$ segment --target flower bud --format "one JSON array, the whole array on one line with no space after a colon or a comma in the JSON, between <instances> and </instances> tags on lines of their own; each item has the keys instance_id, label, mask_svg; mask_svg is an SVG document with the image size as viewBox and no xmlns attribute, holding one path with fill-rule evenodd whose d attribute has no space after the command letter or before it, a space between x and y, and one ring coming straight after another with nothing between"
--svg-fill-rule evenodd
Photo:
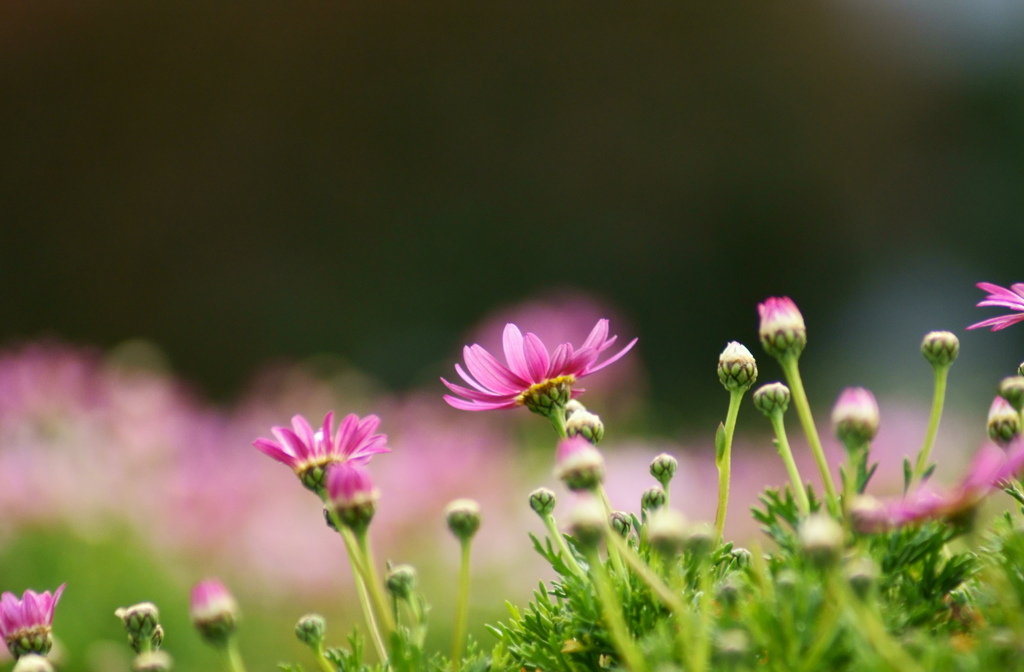
<instances>
[{"instance_id":1,"label":"flower bud","mask_svg":"<svg viewBox=\"0 0 1024 672\"><path fill-rule=\"evenodd\" d=\"M172 666L172 658L166 651L145 651L136 656L133 661L132 668L134 672L168 672Z\"/></svg>"},{"instance_id":2,"label":"flower bud","mask_svg":"<svg viewBox=\"0 0 1024 672\"><path fill-rule=\"evenodd\" d=\"M126 607L118 608L114 615L122 620L129 637L129 641L133 649L138 653L143 647L143 642L153 643L155 633L159 625L159 613L156 605L150 602L145 602Z\"/></svg>"},{"instance_id":3,"label":"flower bud","mask_svg":"<svg viewBox=\"0 0 1024 672\"><path fill-rule=\"evenodd\" d=\"M876 583L879 576L879 567L871 558L861 556L851 560L844 568L844 574L853 591L859 598L864 599L868 596Z\"/></svg>"},{"instance_id":4,"label":"flower bud","mask_svg":"<svg viewBox=\"0 0 1024 672\"><path fill-rule=\"evenodd\" d=\"M581 436L591 443L596 445L603 439L604 433L604 426L598 415L590 412L581 406L580 409L567 416L565 428L568 437Z\"/></svg>"},{"instance_id":5,"label":"flower bud","mask_svg":"<svg viewBox=\"0 0 1024 672\"><path fill-rule=\"evenodd\" d=\"M1017 375L1005 378L1000 382L998 390L999 395L1003 398L1019 413L1024 407L1024 376Z\"/></svg>"},{"instance_id":6,"label":"flower bud","mask_svg":"<svg viewBox=\"0 0 1024 672\"><path fill-rule=\"evenodd\" d=\"M879 411L877 403L872 393L865 388L857 387L849 387L842 391L832 411L832 421L838 438L849 448L859 447L869 443L876 436L879 425Z\"/></svg>"},{"instance_id":7,"label":"flower bud","mask_svg":"<svg viewBox=\"0 0 1024 672\"><path fill-rule=\"evenodd\" d=\"M660 485L650 486L642 495L641 500L641 509L645 511L652 512L657 510L665 504L666 498L665 492Z\"/></svg>"},{"instance_id":8,"label":"flower bud","mask_svg":"<svg viewBox=\"0 0 1024 672\"><path fill-rule=\"evenodd\" d=\"M542 487L534 490L529 497L529 502L530 506L539 516L544 517L552 514L556 506L557 501L555 493L551 490L547 488Z\"/></svg>"},{"instance_id":9,"label":"flower bud","mask_svg":"<svg viewBox=\"0 0 1024 672\"><path fill-rule=\"evenodd\" d=\"M610 515L609 521L611 528L624 538L628 536L632 527L631 517L626 512L616 511Z\"/></svg>"},{"instance_id":10,"label":"flower bud","mask_svg":"<svg viewBox=\"0 0 1024 672\"><path fill-rule=\"evenodd\" d=\"M706 523L699 523L691 525L687 528L684 540L684 546L685 550L695 557L702 557L712 550L714 543L714 535L711 526Z\"/></svg>"},{"instance_id":11,"label":"flower bud","mask_svg":"<svg viewBox=\"0 0 1024 672\"><path fill-rule=\"evenodd\" d=\"M210 644L216 646L225 646L237 628L239 613L237 604L227 588L218 579L207 579L196 584L192 589L190 603L190 617L199 634Z\"/></svg>"},{"instance_id":12,"label":"flower bud","mask_svg":"<svg viewBox=\"0 0 1024 672\"><path fill-rule=\"evenodd\" d=\"M406 564L400 564L391 568L386 578L385 583L386 587L397 599L408 600L415 588L417 576L416 570L413 566Z\"/></svg>"},{"instance_id":13,"label":"flower bud","mask_svg":"<svg viewBox=\"0 0 1024 672\"><path fill-rule=\"evenodd\" d=\"M321 649L325 638L326 624L325 619L320 614L312 613L301 616L295 627L295 632L297 639L315 650Z\"/></svg>"},{"instance_id":14,"label":"flower bud","mask_svg":"<svg viewBox=\"0 0 1024 672\"><path fill-rule=\"evenodd\" d=\"M814 563L822 567L833 565L839 560L843 546L843 531L841 526L832 518L826 514L816 513L808 516L799 527L798 535L802 548L809 559Z\"/></svg>"},{"instance_id":15,"label":"flower bud","mask_svg":"<svg viewBox=\"0 0 1024 672\"><path fill-rule=\"evenodd\" d=\"M674 457L666 453L662 453L654 458L650 465L650 474L661 484L663 488L667 488L678 468L678 462Z\"/></svg>"},{"instance_id":16,"label":"flower bud","mask_svg":"<svg viewBox=\"0 0 1024 672\"><path fill-rule=\"evenodd\" d=\"M734 607L738 602L743 586L742 582L736 573L732 573L727 576L719 585L717 589L717 598L723 604L729 607Z\"/></svg>"},{"instance_id":17,"label":"flower bud","mask_svg":"<svg viewBox=\"0 0 1024 672\"><path fill-rule=\"evenodd\" d=\"M481 520L479 503L470 499L457 499L448 504L445 510L445 515L448 527L455 536L464 543L473 537L479 528Z\"/></svg>"},{"instance_id":18,"label":"flower bud","mask_svg":"<svg viewBox=\"0 0 1024 672\"><path fill-rule=\"evenodd\" d=\"M990 406L987 425L989 437L995 442L1004 446L1008 445L1020 431L1020 416L1003 397L996 397Z\"/></svg>"},{"instance_id":19,"label":"flower bud","mask_svg":"<svg viewBox=\"0 0 1024 672\"><path fill-rule=\"evenodd\" d=\"M652 549L665 557L674 557L680 553L687 538L688 533L686 520L681 513L667 508L661 508L653 513L647 523L648 540Z\"/></svg>"},{"instance_id":20,"label":"flower bud","mask_svg":"<svg viewBox=\"0 0 1024 672\"><path fill-rule=\"evenodd\" d=\"M28 653L20 656L13 668L12 672L54 672L54 666L45 656L34 653Z\"/></svg>"},{"instance_id":21,"label":"flower bud","mask_svg":"<svg viewBox=\"0 0 1024 672\"><path fill-rule=\"evenodd\" d=\"M772 356L778 358L788 355L799 357L805 346L807 341L806 327L802 315L794 302L788 297L771 297L758 306L760 319L759 336L764 349Z\"/></svg>"},{"instance_id":22,"label":"flower bud","mask_svg":"<svg viewBox=\"0 0 1024 672\"><path fill-rule=\"evenodd\" d=\"M736 341L731 341L719 357L718 368L718 374L720 381L727 390L732 391L740 390L745 391L757 380L757 368L755 359L747 348Z\"/></svg>"},{"instance_id":23,"label":"flower bud","mask_svg":"<svg viewBox=\"0 0 1024 672\"><path fill-rule=\"evenodd\" d=\"M933 366L948 366L958 357L960 344L958 338L949 331L934 331L925 335L921 347L922 353Z\"/></svg>"},{"instance_id":24,"label":"flower bud","mask_svg":"<svg viewBox=\"0 0 1024 672\"><path fill-rule=\"evenodd\" d=\"M799 575L791 569L786 568L779 571L775 577L775 585L779 592L785 597L791 597L794 593L800 581Z\"/></svg>"},{"instance_id":25,"label":"flower bud","mask_svg":"<svg viewBox=\"0 0 1024 672\"><path fill-rule=\"evenodd\" d=\"M764 415L769 417L776 412L785 413L788 407L791 398L791 394L789 388L781 382L775 382L763 385L756 390L753 395L753 401L756 408L761 411Z\"/></svg>"},{"instance_id":26,"label":"flower bud","mask_svg":"<svg viewBox=\"0 0 1024 672\"><path fill-rule=\"evenodd\" d=\"M743 662L750 649L749 637L746 632L740 629L733 628L720 631L716 638L715 645L717 656L726 667L732 668Z\"/></svg>"},{"instance_id":27,"label":"flower bud","mask_svg":"<svg viewBox=\"0 0 1024 672\"><path fill-rule=\"evenodd\" d=\"M1023 376L1024 376L1024 362L1021 362L1018 367L1017 374Z\"/></svg>"},{"instance_id":28,"label":"flower bud","mask_svg":"<svg viewBox=\"0 0 1024 672\"><path fill-rule=\"evenodd\" d=\"M575 492L592 490L602 483L604 474L604 460L600 452L589 442L581 436L577 436L559 441L557 451L554 475L564 482L569 489Z\"/></svg>"},{"instance_id":29,"label":"flower bud","mask_svg":"<svg viewBox=\"0 0 1024 672\"><path fill-rule=\"evenodd\" d=\"M753 556L752 552L745 548L733 548L730 552L730 556L733 560L737 568L742 569L750 566Z\"/></svg>"},{"instance_id":30,"label":"flower bud","mask_svg":"<svg viewBox=\"0 0 1024 672\"><path fill-rule=\"evenodd\" d=\"M581 548L585 550L594 550L603 538L607 527L603 506L593 497L588 496L580 499L571 510L569 516L569 528L572 535Z\"/></svg>"},{"instance_id":31,"label":"flower bud","mask_svg":"<svg viewBox=\"0 0 1024 672\"><path fill-rule=\"evenodd\" d=\"M327 491L330 504L341 523L356 532L366 531L375 513L379 492L374 486L369 473L364 467L347 462L333 464L327 473Z\"/></svg>"}]
</instances>

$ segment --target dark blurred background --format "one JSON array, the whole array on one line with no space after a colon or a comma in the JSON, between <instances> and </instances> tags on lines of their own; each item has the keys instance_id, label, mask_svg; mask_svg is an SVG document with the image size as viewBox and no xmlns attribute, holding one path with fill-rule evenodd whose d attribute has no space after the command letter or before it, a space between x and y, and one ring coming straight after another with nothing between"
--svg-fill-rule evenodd
<instances>
[{"instance_id":1,"label":"dark blurred background","mask_svg":"<svg viewBox=\"0 0 1024 672\"><path fill-rule=\"evenodd\" d=\"M0 335L6 341L50 335L109 347L131 337L152 340L164 349L175 369L215 399L232 399L262 362L334 352L398 390L448 374L471 325L495 307L571 287L615 305L625 320L612 331L640 338L653 400L696 419L710 412L692 398L693 381L714 385L714 361L728 339L744 340L757 354L755 304L771 294L793 295L807 317L818 359L808 375L822 379L836 367L862 384L901 386L893 358L916 357L921 334L936 327L955 330L1001 376L1018 362L1022 331L965 335L962 327L993 313L974 309L979 279L1005 284L1024 279L1019 262L1024 235L1024 9L996 0L961 5L896 0L842 3L667 3L639 8L615 3L326 3L227 5L85 2L6 3L0 10ZM929 373L921 362L920 396L927 398Z\"/></svg>"}]
</instances>

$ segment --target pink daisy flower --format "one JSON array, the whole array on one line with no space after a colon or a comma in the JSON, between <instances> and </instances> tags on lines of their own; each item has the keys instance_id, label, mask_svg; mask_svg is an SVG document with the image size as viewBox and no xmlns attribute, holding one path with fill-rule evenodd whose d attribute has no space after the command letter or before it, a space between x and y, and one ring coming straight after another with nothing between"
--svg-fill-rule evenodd
<instances>
[{"instance_id":1,"label":"pink daisy flower","mask_svg":"<svg viewBox=\"0 0 1024 672\"><path fill-rule=\"evenodd\" d=\"M992 318L970 325L966 329L973 329L990 327L992 331L1002 330L1016 323L1024 321L1024 283L1015 283L1008 289L990 283L982 282L975 286L989 293L987 297L978 303L976 307L986 307L991 306L1008 308L1017 312Z\"/></svg>"},{"instance_id":2,"label":"pink daisy flower","mask_svg":"<svg viewBox=\"0 0 1024 672\"><path fill-rule=\"evenodd\" d=\"M12 655L17 658L29 653L44 655L48 653L52 645L51 627L56 605L66 585L62 584L52 595L49 591L38 594L32 590L26 590L21 600L9 592L4 592L0 598L0 634Z\"/></svg>"},{"instance_id":3,"label":"pink daisy flower","mask_svg":"<svg viewBox=\"0 0 1024 672\"><path fill-rule=\"evenodd\" d=\"M618 336L608 337L608 320L600 319L578 350L569 343L563 343L550 353L539 337L532 333L522 334L515 324L506 324L503 334L503 347L507 365L503 364L478 344L464 347L464 358L467 372L458 364L454 365L457 373L470 387L453 384L442 378L442 382L457 396L445 395L444 399L452 406L461 410L478 411L512 408L523 405L536 412L547 414L553 406L562 406L571 398L579 395L584 390L575 390L571 387L577 380L602 369L624 356L636 342L635 338L620 351L601 362L597 361L602 353L613 345Z\"/></svg>"},{"instance_id":4,"label":"pink daisy flower","mask_svg":"<svg viewBox=\"0 0 1024 672\"><path fill-rule=\"evenodd\" d=\"M319 494L323 493L325 473L329 465L347 462L360 465L368 463L374 454L391 452L387 445L387 435L374 433L381 422L377 415L369 415L361 419L356 414L350 414L343 419L335 434L333 430L333 412L328 412L321 429L314 431L306 419L300 415L292 417L292 428L276 426L271 429L278 441L263 438L257 439L253 445L262 452L292 468L306 487Z\"/></svg>"}]
</instances>

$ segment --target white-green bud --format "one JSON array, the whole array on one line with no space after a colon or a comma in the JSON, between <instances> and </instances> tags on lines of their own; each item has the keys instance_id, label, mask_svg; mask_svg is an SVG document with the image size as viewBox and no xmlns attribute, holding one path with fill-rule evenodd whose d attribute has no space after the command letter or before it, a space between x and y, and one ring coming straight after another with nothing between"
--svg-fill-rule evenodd
<instances>
[{"instance_id":1,"label":"white-green bud","mask_svg":"<svg viewBox=\"0 0 1024 672\"><path fill-rule=\"evenodd\" d=\"M960 344L958 338L949 331L934 331L925 335L921 345L922 354L934 366L948 366L958 357Z\"/></svg>"},{"instance_id":2,"label":"white-green bud","mask_svg":"<svg viewBox=\"0 0 1024 672\"><path fill-rule=\"evenodd\" d=\"M734 341L729 343L719 357L718 368L718 374L720 381L727 390L732 391L741 390L746 391L757 379L757 368L755 359L748 349L738 342Z\"/></svg>"},{"instance_id":3,"label":"white-green bud","mask_svg":"<svg viewBox=\"0 0 1024 672\"><path fill-rule=\"evenodd\" d=\"M990 406L987 423L989 437L995 442L1004 446L1008 445L1020 431L1020 416L1005 398L997 396Z\"/></svg>"},{"instance_id":4,"label":"white-green bud","mask_svg":"<svg viewBox=\"0 0 1024 672\"><path fill-rule=\"evenodd\" d=\"M13 668L12 672L54 672L54 666L45 656L34 653L27 653L20 656Z\"/></svg>"},{"instance_id":5,"label":"white-green bud","mask_svg":"<svg viewBox=\"0 0 1024 672\"><path fill-rule=\"evenodd\" d=\"M615 511L610 515L609 522L613 530L624 538L628 536L632 528L632 520L628 513L620 511Z\"/></svg>"},{"instance_id":6,"label":"white-green bud","mask_svg":"<svg viewBox=\"0 0 1024 672\"><path fill-rule=\"evenodd\" d=\"M607 523L603 507L594 497L587 496L580 499L571 510L569 516L569 528L572 535L581 548L592 550L596 548L603 538L607 527Z\"/></svg>"},{"instance_id":7,"label":"white-green bud","mask_svg":"<svg viewBox=\"0 0 1024 672\"><path fill-rule=\"evenodd\" d=\"M581 436L575 436L560 441L556 453L556 463L554 475L561 480L571 490L576 492L593 490L602 483L604 474L604 460L602 455L591 443Z\"/></svg>"},{"instance_id":8,"label":"white-green bud","mask_svg":"<svg viewBox=\"0 0 1024 672\"><path fill-rule=\"evenodd\" d=\"M661 484L663 488L667 488L678 468L678 461L672 456L666 453L662 453L654 458L650 465L650 474Z\"/></svg>"},{"instance_id":9,"label":"white-green bud","mask_svg":"<svg viewBox=\"0 0 1024 672\"><path fill-rule=\"evenodd\" d=\"M684 540L684 547L689 553L695 557L702 557L711 551L714 545L714 534L711 526L706 523L696 523L687 528Z\"/></svg>"},{"instance_id":10,"label":"white-green bud","mask_svg":"<svg viewBox=\"0 0 1024 672\"><path fill-rule=\"evenodd\" d=\"M326 624L324 617L319 614L311 613L302 616L297 622L295 628L295 636L302 642L315 650L319 650L322 648L325 636Z\"/></svg>"},{"instance_id":11,"label":"white-green bud","mask_svg":"<svg viewBox=\"0 0 1024 672\"><path fill-rule=\"evenodd\" d=\"M458 499L453 501L446 507L445 514L448 527L459 540L465 542L472 538L479 528L481 519L479 503L470 499Z\"/></svg>"},{"instance_id":12,"label":"white-green bud","mask_svg":"<svg viewBox=\"0 0 1024 672\"><path fill-rule=\"evenodd\" d=\"M760 386L753 394L753 401L756 408L761 411L764 415L769 417L776 412L785 413L791 400L791 393L788 387L780 382L774 382Z\"/></svg>"},{"instance_id":13,"label":"white-green bud","mask_svg":"<svg viewBox=\"0 0 1024 672\"><path fill-rule=\"evenodd\" d=\"M750 642L749 637L745 631L734 628L720 631L715 639L716 651L719 658L727 667L731 668L741 663L746 657L750 649Z\"/></svg>"},{"instance_id":14,"label":"white-green bud","mask_svg":"<svg viewBox=\"0 0 1024 672\"><path fill-rule=\"evenodd\" d=\"M652 512L657 510L664 506L666 499L665 490L659 485L654 485L643 492L641 499L641 509L645 511Z\"/></svg>"},{"instance_id":15,"label":"white-green bud","mask_svg":"<svg viewBox=\"0 0 1024 672\"><path fill-rule=\"evenodd\" d=\"M820 513L815 513L808 516L800 525L798 532L799 539L804 552L813 563L823 567L835 564L840 558L843 547L843 529L831 516Z\"/></svg>"},{"instance_id":16,"label":"white-green bud","mask_svg":"<svg viewBox=\"0 0 1024 672\"><path fill-rule=\"evenodd\" d=\"M126 607L119 608L113 613L123 622L133 649L137 652L143 649L143 641L159 647L159 642L154 641L159 625L159 612L155 604L151 602L145 602Z\"/></svg>"},{"instance_id":17,"label":"white-green bud","mask_svg":"<svg viewBox=\"0 0 1024 672\"><path fill-rule=\"evenodd\" d=\"M868 557L861 556L853 559L844 566L844 574L849 584L857 596L862 599L867 597L875 585L880 573L877 563Z\"/></svg>"},{"instance_id":18,"label":"white-green bud","mask_svg":"<svg viewBox=\"0 0 1024 672\"><path fill-rule=\"evenodd\" d=\"M666 557L673 557L680 553L687 538L688 529L686 519L681 513L663 507L654 512L650 517L647 523L648 540L653 550Z\"/></svg>"},{"instance_id":19,"label":"white-green bud","mask_svg":"<svg viewBox=\"0 0 1024 672\"><path fill-rule=\"evenodd\" d=\"M415 588L417 575L415 568L407 564L401 564L392 567L388 574L385 582L388 590L396 597L407 601Z\"/></svg>"},{"instance_id":20,"label":"white-green bud","mask_svg":"<svg viewBox=\"0 0 1024 672\"><path fill-rule=\"evenodd\" d=\"M1024 376L1017 375L1002 379L999 385L998 394L1002 397L1019 413L1024 406Z\"/></svg>"},{"instance_id":21,"label":"white-green bud","mask_svg":"<svg viewBox=\"0 0 1024 672\"><path fill-rule=\"evenodd\" d=\"M599 416L586 410L584 407L570 414L567 414L567 418L565 428L568 437L581 436L591 443L596 445L603 439L604 433L604 426Z\"/></svg>"},{"instance_id":22,"label":"white-green bud","mask_svg":"<svg viewBox=\"0 0 1024 672\"><path fill-rule=\"evenodd\" d=\"M555 509L557 501L555 493L551 490L547 488L542 487L536 489L530 493L529 500L530 507L540 516L544 517L551 514Z\"/></svg>"}]
</instances>

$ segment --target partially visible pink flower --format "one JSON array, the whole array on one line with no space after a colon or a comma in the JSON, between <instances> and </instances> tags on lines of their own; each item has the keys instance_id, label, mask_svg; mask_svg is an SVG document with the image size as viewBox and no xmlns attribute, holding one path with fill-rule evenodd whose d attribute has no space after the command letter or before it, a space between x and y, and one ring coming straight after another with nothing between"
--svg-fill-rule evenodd
<instances>
[{"instance_id":1,"label":"partially visible pink flower","mask_svg":"<svg viewBox=\"0 0 1024 672\"><path fill-rule=\"evenodd\" d=\"M333 430L333 411L326 415L321 429L314 431L306 419L300 415L292 417L292 429L280 426L271 429L278 441L262 438L256 440L253 445L269 456L291 467L306 487L318 493L323 491L325 471L329 465L339 463L367 464L374 454L389 452L386 434L374 434L381 420L374 414L361 419L353 413L346 416L335 434Z\"/></svg>"},{"instance_id":2,"label":"partially visible pink flower","mask_svg":"<svg viewBox=\"0 0 1024 672\"><path fill-rule=\"evenodd\" d=\"M1004 483L1015 477L1024 467L1024 444L1018 444L1007 452L987 443L977 454L967 474L955 490L944 492L926 484L902 498L885 503L878 507L865 507L862 511L854 510L854 520L858 529L864 532L876 532L935 519L955 519L972 510L986 497L1002 487Z\"/></svg>"},{"instance_id":3,"label":"partially visible pink flower","mask_svg":"<svg viewBox=\"0 0 1024 672\"><path fill-rule=\"evenodd\" d=\"M230 592L220 580L211 578L198 582L193 588L190 595L189 612L193 624L202 636L211 644L220 645L226 642L236 629L239 614L238 605Z\"/></svg>"},{"instance_id":4,"label":"partially visible pink flower","mask_svg":"<svg viewBox=\"0 0 1024 672\"><path fill-rule=\"evenodd\" d=\"M47 655L52 645L51 627L56 605L66 585L62 584L52 595L49 591L39 594L27 589L20 600L11 592L4 592L0 600L0 634L12 655L17 658L28 653Z\"/></svg>"},{"instance_id":5,"label":"partially visible pink flower","mask_svg":"<svg viewBox=\"0 0 1024 672\"><path fill-rule=\"evenodd\" d=\"M973 329L990 327L992 331L1002 330L1016 323L1024 321L1024 283L1015 283L1008 289L984 281L975 286L989 293L987 297L978 303L976 307L987 307L991 306L1008 308L1018 312L992 318L970 325L966 329Z\"/></svg>"},{"instance_id":6,"label":"partially visible pink flower","mask_svg":"<svg viewBox=\"0 0 1024 672\"><path fill-rule=\"evenodd\" d=\"M557 397L563 403L583 391L571 389L576 380L600 370L624 356L636 342L635 338L620 351L601 362L597 361L601 354L613 345L618 336L608 337L608 320L600 319L577 351L570 343L563 343L550 353L539 337L529 332L524 336L515 324L506 324L503 334L503 348L507 365L500 362L479 344L464 347L464 358L468 373L458 364L454 365L457 373L470 387L453 384L442 378L442 382L458 396L445 395L444 399L452 406L462 410L477 411L514 408L523 404L535 411L537 405L544 407L544 395Z\"/></svg>"}]
</instances>

